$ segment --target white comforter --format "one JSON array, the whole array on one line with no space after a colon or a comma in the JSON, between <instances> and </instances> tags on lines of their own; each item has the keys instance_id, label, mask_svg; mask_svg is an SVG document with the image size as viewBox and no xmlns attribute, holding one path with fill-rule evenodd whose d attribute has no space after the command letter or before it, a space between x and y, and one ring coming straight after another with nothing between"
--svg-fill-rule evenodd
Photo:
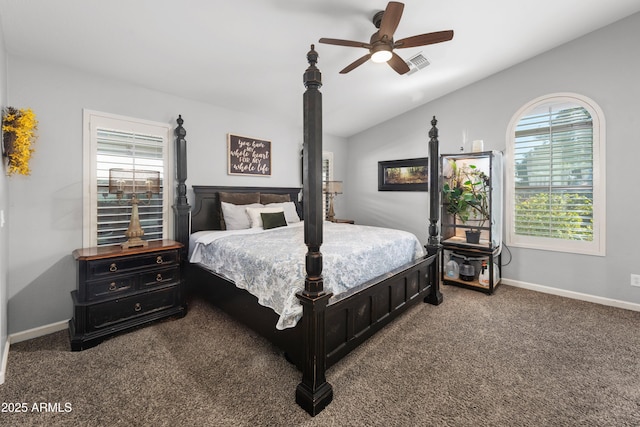
<instances>
[{"instance_id":1,"label":"white comforter","mask_svg":"<svg viewBox=\"0 0 640 427\"><path fill-rule=\"evenodd\" d=\"M228 231L203 231L192 234L190 244L190 262L200 264L232 281L240 288L247 290L258 298L260 304L271 308L280 315L276 328L283 329L295 326L302 315L302 308L295 295L304 288L306 247L304 243L303 222L268 230L260 228ZM335 296L423 256L423 247L413 234L403 231L376 227L324 222L322 243L324 289Z\"/></svg>"}]
</instances>

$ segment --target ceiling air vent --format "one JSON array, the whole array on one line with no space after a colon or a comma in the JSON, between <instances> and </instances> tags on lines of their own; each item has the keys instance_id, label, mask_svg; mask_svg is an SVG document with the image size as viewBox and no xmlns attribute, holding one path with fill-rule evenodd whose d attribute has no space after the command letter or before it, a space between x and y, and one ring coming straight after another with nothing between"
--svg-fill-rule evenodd
<instances>
[{"instance_id":1,"label":"ceiling air vent","mask_svg":"<svg viewBox=\"0 0 640 427\"><path fill-rule=\"evenodd\" d=\"M427 58L422 55L422 53L418 53L412 57L407 60L406 62L410 69L407 74L408 75L412 74L423 68L427 67L430 63Z\"/></svg>"}]
</instances>

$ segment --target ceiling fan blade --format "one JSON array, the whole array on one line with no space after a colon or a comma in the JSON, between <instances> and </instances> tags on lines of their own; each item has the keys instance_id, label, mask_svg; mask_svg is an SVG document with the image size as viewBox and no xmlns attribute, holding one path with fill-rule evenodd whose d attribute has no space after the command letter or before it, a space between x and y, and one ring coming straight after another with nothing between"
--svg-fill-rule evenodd
<instances>
[{"instance_id":1,"label":"ceiling fan blade","mask_svg":"<svg viewBox=\"0 0 640 427\"><path fill-rule=\"evenodd\" d=\"M320 38L319 41L321 43L335 45L353 47L360 47L370 49L371 45L368 43L354 41L338 39L328 38Z\"/></svg>"},{"instance_id":2,"label":"ceiling fan blade","mask_svg":"<svg viewBox=\"0 0 640 427\"><path fill-rule=\"evenodd\" d=\"M446 31L434 32L410 37L399 40L394 43L394 48L407 48L428 45L448 41L452 39L454 34L453 30L448 30Z\"/></svg>"},{"instance_id":3,"label":"ceiling fan blade","mask_svg":"<svg viewBox=\"0 0 640 427\"><path fill-rule=\"evenodd\" d=\"M352 63L339 72L341 73L339 74L345 74L351 71L357 67L363 64L369 60L371 56L371 54L367 54Z\"/></svg>"},{"instance_id":4,"label":"ceiling fan blade","mask_svg":"<svg viewBox=\"0 0 640 427\"><path fill-rule=\"evenodd\" d=\"M381 38L386 35L388 39L392 39L395 32L397 28L403 13L404 5L403 3L390 1L388 4L383 14L379 30L378 32Z\"/></svg>"},{"instance_id":5,"label":"ceiling fan blade","mask_svg":"<svg viewBox=\"0 0 640 427\"><path fill-rule=\"evenodd\" d=\"M403 74L407 73L410 69L408 65L406 63L401 57L394 53L392 53L392 58L387 62L397 73L402 75Z\"/></svg>"}]
</instances>

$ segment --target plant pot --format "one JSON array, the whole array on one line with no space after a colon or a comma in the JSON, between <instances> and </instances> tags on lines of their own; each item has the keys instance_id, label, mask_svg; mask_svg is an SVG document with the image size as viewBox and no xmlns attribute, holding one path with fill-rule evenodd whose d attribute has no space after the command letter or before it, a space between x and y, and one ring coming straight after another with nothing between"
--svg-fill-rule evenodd
<instances>
[{"instance_id":1,"label":"plant pot","mask_svg":"<svg viewBox=\"0 0 640 427\"><path fill-rule=\"evenodd\" d=\"M475 230L467 230L465 231L466 235L466 239L467 243L478 244L480 240L480 233L482 232Z\"/></svg>"}]
</instances>

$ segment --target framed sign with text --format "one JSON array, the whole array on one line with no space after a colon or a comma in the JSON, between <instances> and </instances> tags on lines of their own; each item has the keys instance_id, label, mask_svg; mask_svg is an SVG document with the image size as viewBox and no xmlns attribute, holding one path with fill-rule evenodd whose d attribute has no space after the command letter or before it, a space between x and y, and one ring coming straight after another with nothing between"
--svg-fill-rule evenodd
<instances>
[{"instance_id":1,"label":"framed sign with text","mask_svg":"<svg viewBox=\"0 0 640 427\"><path fill-rule=\"evenodd\" d=\"M228 134L228 174L235 175L271 176L271 141L264 140L243 136Z\"/></svg>"}]
</instances>

